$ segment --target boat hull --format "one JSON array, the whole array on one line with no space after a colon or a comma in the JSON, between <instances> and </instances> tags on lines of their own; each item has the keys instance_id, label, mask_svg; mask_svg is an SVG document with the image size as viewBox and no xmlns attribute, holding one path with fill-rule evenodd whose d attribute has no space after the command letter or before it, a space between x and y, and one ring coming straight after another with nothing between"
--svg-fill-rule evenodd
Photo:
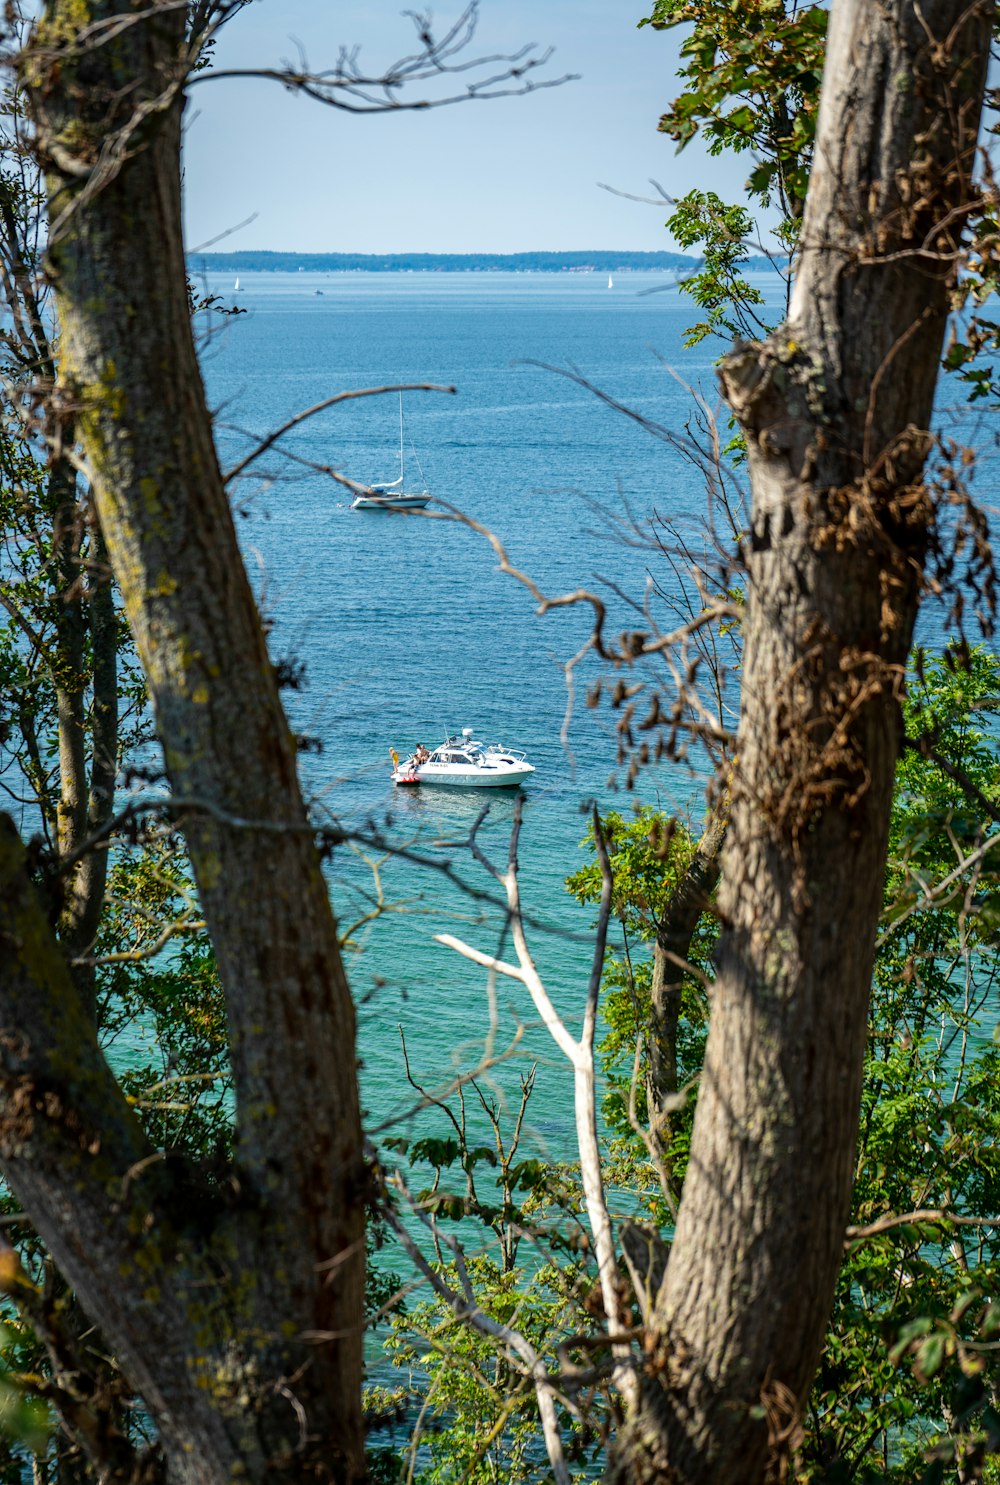
<instances>
[{"instance_id":1,"label":"boat hull","mask_svg":"<svg viewBox=\"0 0 1000 1485\"><path fill-rule=\"evenodd\" d=\"M351 509L365 511L400 511L425 509L431 498L430 494L402 494L395 496L359 496L352 502Z\"/></svg>"},{"instance_id":2,"label":"boat hull","mask_svg":"<svg viewBox=\"0 0 1000 1485\"><path fill-rule=\"evenodd\" d=\"M487 767L462 770L454 768L448 770L422 767L405 771L401 769L392 775L395 785L409 786L484 789L511 789L519 787L535 770L531 765L521 765L515 768L501 770Z\"/></svg>"}]
</instances>

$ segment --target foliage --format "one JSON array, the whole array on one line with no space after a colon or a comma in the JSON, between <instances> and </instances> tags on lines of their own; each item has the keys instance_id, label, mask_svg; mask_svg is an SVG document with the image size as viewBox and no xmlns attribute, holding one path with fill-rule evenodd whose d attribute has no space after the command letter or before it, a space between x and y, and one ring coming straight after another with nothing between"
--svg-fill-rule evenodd
<instances>
[{"instance_id":1,"label":"foliage","mask_svg":"<svg viewBox=\"0 0 1000 1485\"><path fill-rule=\"evenodd\" d=\"M909 739L933 739L933 757L916 745L906 748L898 770L882 930L875 965L853 1217L860 1227L892 1215L941 1210L971 1221L994 1218L1000 1208L1000 1053L996 1044L997 914L994 906L1000 870L988 843L1000 838L970 794L995 807L1000 797L1000 767L993 721L1000 712L1000 660L977 649L965 669L934 661L914 677L905 716ZM841 1276L837 1303L814 1394L802 1463L802 1480L850 1478L863 1468L868 1478L901 1483L935 1476L939 1464L981 1455L1000 1443L993 1397L997 1376L990 1347L997 1316L992 1304L1000 1241L998 1226L916 1219L850 1245Z\"/></svg>"},{"instance_id":2,"label":"foliage","mask_svg":"<svg viewBox=\"0 0 1000 1485\"><path fill-rule=\"evenodd\" d=\"M757 159L747 185L748 192L766 207L774 200L783 214L785 233L792 237L790 220L800 216L806 193L814 139L827 24L827 9L818 5L785 4L783 0L755 0L735 7L726 0L656 0L651 15L638 23L660 29L691 27L681 44L683 90L660 120L660 129L682 147L701 134L706 140L711 154L752 152Z\"/></svg>"},{"instance_id":3,"label":"foliage","mask_svg":"<svg viewBox=\"0 0 1000 1485\"><path fill-rule=\"evenodd\" d=\"M211 945L205 932L185 856L171 834L156 836L143 847L122 850L109 874L107 906L95 950L99 965L99 1019L103 1044L121 1066L121 1083L158 1149L183 1151L191 1158L221 1160L230 1154L230 1084L224 1003Z\"/></svg>"},{"instance_id":4,"label":"foliage","mask_svg":"<svg viewBox=\"0 0 1000 1485\"><path fill-rule=\"evenodd\" d=\"M704 139L711 155L752 153L753 163L746 185L747 198L759 208L776 207L779 217L775 232L783 255L794 251L811 167L827 21L827 7L782 0L756 0L738 7L725 0L657 0L650 15L638 23L660 30L687 27L681 47L683 89L660 119L659 128L682 149L698 136ZM750 257L748 243L757 230L747 206L725 204L714 192L691 191L677 202L667 226L684 248L702 246L703 263L679 285L708 315L686 332L689 345L713 333L747 336L765 333L770 328L755 310L764 300L740 272Z\"/></svg>"},{"instance_id":5,"label":"foliage","mask_svg":"<svg viewBox=\"0 0 1000 1485\"><path fill-rule=\"evenodd\" d=\"M693 858L698 841L688 828L647 805L639 807L631 819L613 811L603 819L614 876L614 909L623 933L621 947L609 947L604 970L602 1008L606 1029L598 1050L607 1087L601 1110L610 1136L608 1177L617 1186L639 1196L659 1221L666 1218L659 1182L649 1164L647 1149L634 1128L629 1107L640 1124L648 1124L649 1055L645 1031L650 1021L652 962L649 952L668 902ZM678 1033L678 1085L683 1088L697 1078L703 1059L708 1017L705 984L710 974L717 929L715 918L708 912L701 917L691 948L690 972L684 977ZM670 1122L660 1155L671 1185L679 1190L686 1164L695 1104L694 1091ZM593 859L567 878L567 890L581 902L597 904L601 889L600 867ZM592 826L582 844L594 852Z\"/></svg>"},{"instance_id":6,"label":"foliage","mask_svg":"<svg viewBox=\"0 0 1000 1485\"><path fill-rule=\"evenodd\" d=\"M536 1347L553 1373L563 1364L555 1348L587 1325L587 1312L597 1296L578 1169L526 1154L521 1147L525 1119L535 1085L535 1069L519 1080L518 1097L508 1101L493 1084L489 1093L473 1078L447 1101L429 1094L411 1074L410 1082L432 1105L440 1132L387 1140L387 1148L406 1159L412 1173L410 1198L424 1219L413 1224L424 1237L432 1236L434 1266L454 1286L458 1283L455 1243L465 1250L464 1265L481 1309L494 1320L514 1325ZM439 1296L393 1308L385 1334L385 1354L395 1367L408 1369L408 1385L402 1389L374 1388L366 1404L377 1420L369 1460L377 1478L394 1478L411 1465L420 1482L544 1480L550 1470L539 1434L535 1385L512 1360L502 1340L468 1327ZM569 1436L579 1459L597 1444L591 1428ZM593 1352L579 1358L581 1365L593 1365Z\"/></svg>"},{"instance_id":7,"label":"foliage","mask_svg":"<svg viewBox=\"0 0 1000 1485\"><path fill-rule=\"evenodd\" d=\"M648 805L639 805L630 818L614 810L601 818L613 874L612 911L626 936L648 945L655 937L657 926L671 895L692 860L697 840L681 822L666 820L661 812ZM581 903L597 905L602 889L602 871L594 853L594 833L592 822L581 845L594 856L566 879L566 890Z\"/></svg>"},{"instance_id":8,"label":"foliage","mask_svg":"<svg viewBox=\"0 0 1000 1485\"><path fill-rule=\"evenodd\" d=\"M0 1328L0 1436L34 1453L44 1452L48 1442L51 1425L48 1406L31 1396L26 1387L25 1373L35 1360L37 1346L29 1329L12 1316ZM4 1464L9 1464L8 1477L12 1479L22 1478L13 1472L19 1468L23 1472L23 1460L13 1451L9 1462L0 1458L0 1478L4 1477Z\"/></svg>"},{"instance_id":9,"label":"foliage","mask_svg":"<svg viewBox=\"0 0 1000 1485\"><path fill-rule=\"evenodd\" d=\"M715 192L693 190L679 201L666 226L683 247L704 246L704 257L700 267L682 279L681 287L706 314L706 318L684 330L684 344L692 347L711 334L724 334L731 337L747 337L764 332L767 328L755 309L764 304L764 295L745 277L743 270L751 258L747 242L753 229L750 213L743 206L727 206Z\"/></svg>"},{"instance_id":10,"label":"foliage","mask_svg":"<svg viewBox=\"0 0 1000 1485\"><path fill-rule=\"evenodd\" d=\"M991 852L1000 835L987 812L1000 813L1000 773L996 725L1000 712L1000 659L980 648L960 667L945 659L918 663L905 712L908 743L899 766L892 818L883 925L875 962L852 1223L859 1227L916 1211L926 1215L850 1244L794 1469L800 1482L863 1480L891 1485L942 1478L941 1469L984 1469L987 1454L1000 1448L1000 1420L995 1401L999 1378L991 1349L1000 1330L995 1280L1000 1253L1000 1172L1000 1048L996 1043L997 937L1000 926L1000 862ZM651 946L657 920L694 848L694 838L645 807L632 822L612 815L607 822L615 871L614 910L624 930L626 952L609 953L604 980L607 1032L600 1051L610 1080L604 1114L614 1134L611 1166L615 1179L665 1219L626 1113L636 1036L647 1022ZM691 978L682 1008L684 1078L696 1075L703 1049L705 1007L699 977ZM589 863L568 879L568 888L583 901L595 902L601 886L597 863ZM693 952L696 968L709 971L715 921L706 913ZM681 1135L667 1157L682 1175L684 1151ZM984 1226L926 1217L944 1211Z\"/></svg>"},{"instance_id":11,"label":"foliage","mask_svg":"<svg viewBox=\"0 0 1000 1485\"><path fill-rule=\"evenodd\" d=\"M756 0L736 6L727 0L656 0L650 14L638 23L659 30L685 28L679 73L684 87L659 120L659 128L682 149L698 136L704 140L711 155L752 153L753 163L745 184L746 198L761 209L776 208L779 218L773 230L783 254L794 255L811 172L829 8L790 0ZM744 204L728 205L713 193L695 190L678 200L666 225L683 248L702 247L702 263L678 284L707 315L688 330L686 343L694 344L712 332L748 338L773 328L755 310L763 301L740 270L750 258L749 243L756 231L752 213ZM1000 324L978 313L1000 288L1000 212L989 163L984 158L982 195L969 218L965 261L953 291L954 331L942 365L968 387L969 400L1000 402L1000 383L992 359L1000 349ZM995 115L988 132L997 135L1000 88L987 92L987 108Z\"/></svg>"},{"instance_id":12,"label":"foliage","mask_svg":"<svg viewBox=\"0 0 1000 1485\"><path fill-rule=\"evenodd\" d=\"M386 1348L394 1366L408 1369L422 1421L408 1446L416 1462L414 1478L422 1485L451 1485L463 1481L493 1485L496 1481L544 1482L552 1475L539 1436L534 1384L513 1366L494 1342L458 1319L439 1299L415 1305L404 1321L394 1320ZM487 1256L470 1257L467 1266L480 1308L495 1321L516 1324L555 1371L560 1363L555 1347L580 1326L582 1273L573 1265L544 1264L529 1274L506 1271ZM570 1459L584 1466L596 1440L590 1431L574 1432L568 1414L561 1421L571 1440ZM445 1264L445 1275L455 1276Z\"/></svg>"},{"instance_id":13,"label":"foliage","mask_svg":"<svg viewBox=\"0 0 1000 1485\"><path fill-rule=\"evenodd\" d=\"M521 1144L526 1113L535 1084L536 1068L520 1080L518 1105L505 1132L506 1102L497 1091L486 1092L474 1076L455 1091L454 1104L431 1095L411 1076L411 1084L446 1121L444 1135L425 1134L414 1140L394 1136L386 1141L386 1149L404 1157L423 1183L411 1193L422 1212L437 1224L461 1223L470 1218L478 1235L496 1255L496 1261L504 1274L516 1271L521 1241L527 1236L564 1256L586 1249L585 1231L578 1219L581 1205L577 1168L523 1154Z\"/></svg>"},{"instance_id":14,"label":"foliage","mask_svg":"<svg viewBox=\"0 0 1000 1485\"><path fill-rule=\"evenodd\" d=\"M968 385L970 402L989 397L994 407L1000 402L1000 380L993 361L985 362L984 357L995 357L1000 351L1000 324L980 314L981 307L994 301L1000 285L1000 203L988 153L984 149L982 194L968 225L968 244L965 270L956 281L952 301L954 315L952 335L944 360L944 369L957 373L958 379ZM995 139L1000 133L1000 89L992 86L986 93L987 133Z\"/></svg>"},{"instance_id":15,"label":"foliage","mask_svg":"<svg viewBox=\"0 0 1000 1485\"><path fill-rule=\"evenodd\" d=\"M55 741L46 720L54 717L56 703L53 670L37 647L26 643L25 625L48 640L55 617L56 598L51 585L52 534L39 519L39 506L44 511L46 491L43 471L26 440L0 432L0 516L5 534L4 568L5 612L0 628L0 695L4 699L0 727L3 756L0 772L7 794L19 798L26 778L37 801L43 824L54 822L58 795L52 776Z\"/></svg>"}]
</instances>

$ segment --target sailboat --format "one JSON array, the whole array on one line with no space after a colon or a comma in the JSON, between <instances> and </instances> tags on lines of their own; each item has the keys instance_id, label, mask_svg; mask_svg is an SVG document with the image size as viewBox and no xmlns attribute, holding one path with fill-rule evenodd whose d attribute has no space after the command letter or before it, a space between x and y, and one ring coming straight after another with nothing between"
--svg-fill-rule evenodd
<instances>
[{"instance_id":1,"label":"sailboat","mask_svg":"<svg viewBox=\"0 0 1000 1485\"><path fill-rule=\"evenodd\" d=\"M608 289L612 289L614 287L613 280L613 276L609 273L608 284Z\"/></svg>"},{"instance_id":2,"label":"sailboat","mask_svg":"<svg viewBox=\"0 0 1000 1485\"><path fill-rule=\"evenodd\" d=\"M234 292L239 292L240 288L240 280L238 275L235 280L234 287Z\"/></svg>"},{"instance_id":3,"label":"sailboat","mask_svg":"<svg viewBox=\"0 0 1000 1485\"><path fill-rule=\"evenodd\" d=\"M404 434L402 396L400 391L399 398L399 476L395 481L373 484L363 493L358 494L351 505L351 510L417 510L425 508L431 499L430 491L406 492L402 488L404 480Z\"/></svg>"}]
</instances>

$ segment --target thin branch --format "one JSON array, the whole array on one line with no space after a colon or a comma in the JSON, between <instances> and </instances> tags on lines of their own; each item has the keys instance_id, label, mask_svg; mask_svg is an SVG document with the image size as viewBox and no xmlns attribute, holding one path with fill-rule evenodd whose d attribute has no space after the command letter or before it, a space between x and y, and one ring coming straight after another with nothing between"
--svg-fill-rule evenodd
<instances>
[{"instance_id":1,"label":"thin branch","mask_svg":"<svg viewBox=\"0 0 1000 1485\"><path fill-rule=\"evenodd\" d=\"M937 729L914 739L904 738L904 747L918 753L923 757L931 761L960 786L969 798L985 815L996 823L1000 824L1000 808L988 798L972 779L967 772L936 749Z\"/></svg>"},{"instance_id":2,"label":"thin branch","mask_svg":"<svg viewBox=\"0 0 1000 1485\"><path fill-rule=\"evenodd\" d=\"M721 234L727 237L729 241L752 247L773 262L775 255L766 245L748 234L742 235L733 232L727 223L724 212L702 204L701 210L714 221ZM666 206L675 207L679 204L678 200L667 192L655 179L649 177L649 182L658 193L657 197L640 196L602 182L596 182L599 188L619 198L658 207Z\"/></svg>"},{"instance_id":3,"label":"thin branch","mask_svg":"<svg viewBox=\"0 0 1000 1485\"><path fill-rule=\"evenodd\" d=\"M237 233L254 222L260 214L255 211L250 216L195 247L188 250L188 258L194 257L199 253L206 252L219 242Z\"/></svg>"},{"instance_id":4,"label":"thin branch","mask_svg":"<svg viewBox=\"0 0 1000 1485\"><path fill-rule=\"evenodd\" d=\"M977 1228L1000 1228L1000 1216L980 1218L962 1216L944 1209L919 1209L898 1215L887 1216L865 1226L848 1226L845 1230L845 1247L855 1241L864 1240L902 1226L919 1224L963 1226Z\"/></svg>"},{"instance_id":5,"label":"thin branch","mask_svg":"<svg viewBox=\"0 0 1000 1485\"><path fill-rule=\"evenodd\" d=\"M881 949L902 924L915 913L932 905L935 897L939 896L955 883L965 872L977 866L992 849L1000 844L1000 832L984 841L939 882L931 888L923 887L923 898L912 904L901 914L893 919L876 941L876 952Z\"/></svg>"},{"instance_id":6,"label":"thin branch","mask_svg":"<svg viewBox=\"0 0 1000 1485\"><path fill-rule=\"evenodd\" d=\"M416 384L394 384L377 387L345 391L330 396L293 416L272 432L250 453L224 475L224 483L228 484L243 474L246 469L279 441L284 435L309 418L341 402L392 392L425 391L455 394L457 390L454 386L420 383Z\"/></svg>"},{"instance_id":7,"label":"thin branch","mask_svg":"<svg viewBox=\"0 0 1000 1485\"><path fill-rule=\"evenodd\" d=\"M247 818L224 809L213 801L198 797L173 795L169 797L132 800L82 842L79 848L56 861L55 869L61 876L72 870L82 856L99 847L104 847L131 822L153 813L175 818L188 810L204 812L217 821L232 828L274 834L294 832L311 834L320 846L327 848L354 843L376 850L386 851L411 864L436 870L474 901L493 907L505 908L506 902L495 894L466 882L449 860L432 856L406 845L390 845L381 834L368 830L350 830L339 825L317 825L307 820L300 822ZM526 914L525 921L540 932L554 932L550 924ZM577 935L560 931L563 936L574 940ZM463 849L468 845L467 839L459 843Z\"/></svg>"},{"instance_id":8,"label":"thin branch","mask_svg":"<svg viewBox=\"0 0 1000 1485\"><path fill-rule=\"evenodd\" d=\"M518 875L518 847L522 818L522 801L516 801L507 870L502 879L506 888L510 930L518 961L516 967L473 948L450 935L438 935L436 939L479 964L523 982L544 1024L573 1068L576 1129L587 1214L596 1255L603 1302L609 1328L621 1333L628 1329L617 1284L617 1262L603 1185L597 1128L593 1045L600 974L612 896L613 881L606 845L602 857L602 905L597 937L600 953L595 950L595 965L588 987L581 1041L575 1041L559 1016L540 977L526 941L522 919ZM618 1365L614 1373L617 1387L630 1402L635 1399L637 1385L628 1345L612 1343ZM596 835L601 836L599 821L595 819Z\"/></svg>"},{"instance_id":9,"label":"thin branch","mask_svg":"<svg viewBox=\"0 0 1000 1485\"><path fill-rule=\"evenodd\" d=\"M554 1400L554 1389L538 1352L521 1333L495 1320L484 1312L476 1301L459 1246L450 1235L445 1234L445 1241L454 1258L462 1290L461 1294L450 1285L439 1271L429 1263L396 1213L387 1205L384 1216L412 1261L459 1320L500 1342L523 1363L526 1372L534 1383L547 1453L557 1485L571 1485L571 1478L563 1449ZM435 1225L412 1198L402 1176L397 1173L392 1183L406 1201L409 1208L427 1227L433 1229Z\"/></svg>"},{"instance_id":10,"label":"thin branch","mask_svg":"<svg viewBox=\"0 0 1000 1485\"><path fill-rule=\"evenodd\" d=\"M426 1093L417 1101L368 1130L368 1136L372 1139L399 1125L411 1122L414 1117L428 1107L435 1107L454 1092L471 1083L475 1085L476 1079L516 1056L524 1033L524 1026L518 1025L507 1047L499 1053L492 1052L492 1028L488 1041L488 1050L475 1068L458 1074L433 1095ZM373 1149L372 1158L377 1159Z\"/></svg>"},{"instance_id":11,"label":"thin branch","mask_svg":"<svg viewBox=\"0 0 1000 1485\"><path fill-rule=\"evenodd\" d=\"M207 923L202 919L178 919L167 923L152 942L140 948L113 952L107 954L74 956L70 962L75 965L97 967L121 963L137 963L155 957L173 937L183 934L204 932Z\"/></svg>"}]
</instances>

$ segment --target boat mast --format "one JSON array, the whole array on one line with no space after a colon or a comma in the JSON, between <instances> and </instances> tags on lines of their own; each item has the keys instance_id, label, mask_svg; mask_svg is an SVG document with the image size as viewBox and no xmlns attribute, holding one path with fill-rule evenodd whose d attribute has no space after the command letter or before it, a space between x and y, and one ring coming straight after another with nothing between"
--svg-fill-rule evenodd
<instances>
[{"instance_id":1,"label":"boat mast","mask_svg":"<svg viewBox=\"0 0 1000 1485\"><path fill-rule=\"evenodd\" d=\"M399 451L400 461L400 474L398 483L402 484L404 475L403 424L403 415L402 392L400 389L399 396L399 425L400 447Z\"/></svg>"}]
</instances>

